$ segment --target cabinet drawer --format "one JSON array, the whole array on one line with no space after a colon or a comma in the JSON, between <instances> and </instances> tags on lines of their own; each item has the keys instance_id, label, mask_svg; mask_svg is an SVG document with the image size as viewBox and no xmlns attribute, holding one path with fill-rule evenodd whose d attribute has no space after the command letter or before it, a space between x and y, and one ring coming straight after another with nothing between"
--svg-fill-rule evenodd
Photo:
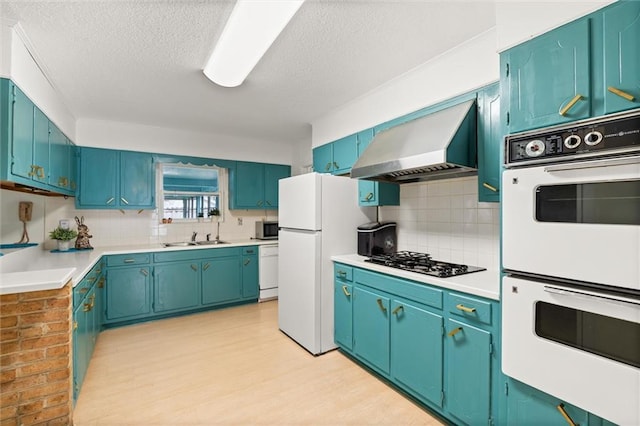
<instances>
[{"instance_id":1,"label":"cabinet drawer","mask_svg":"<svg viewBox=\"0 0 640 426\"><path fill-rule=\"evenodd\" d=\"M168 262L188 260L193 260L234 256L239 256L241 252L240 247L235 247L231 248L209 249L197 249L177 251L159 252L153 254L154 262Z\"/></svg>"},{"instance_id":2,"label":"cabinet drawer","mask_svg":"<svg viewBox=\"0 0 640 426\"><path fill-rule=\"evenodd\" d=\"M464 318L468 320L491 325L491 303L479 299L458 294L450 293L447 302L447 308L450 313Z\"/></svg>"},{"instance_id":3,"label":"cabinet drawer","mask_svg":"<svg viewBox=\"0 0 640 426\"><path fill-rule=\"evenodd\" d=\"M355 269L354 274L354 279L356 283L365 285L371 287L408 299L416 301L434 308L443 309L443 291L424 284L392 277L386 275L359 269Z\"/></svg>"},{"instance_id":4,"label":"cabinet drawer","mask_svg":"<svg viewBox=\"0 0 640 426\"><path fill-rule=\"evenodd\" d=\"M111 267L116 266L122 266L140 264L148 264L150 260L150 253L136 253L134 254L130 254L116 255L108 256L107 261L107 266Z\"/></svg>"},{"instance_id":5,"label":"cabinet drawer","mask_svg":"<svg viewBox=\"0 0 640 426\"><path fill-rule=\"evenodd\" d=\"M353 268L351 267L340 264L335 264L334 270L335 272L335 279L352 282L353 278Z\"/></svg>"},{"instance_id":6,"label":"cabinet drawer","mask_svg":"<svg viewBox=\"0 0 640 426\"><path fill-rule=\"evenodd\" d=\"M249 246L245 247L242 247L242 254L245 255L256 255L258 254L258 250L257 246Z\"/></svg>"},{"instance_id":7,"label":"cabinet drawer","mask_svg":"<svg viewBox=\"0 0 640 426\"><path fill-rule=\"evenodd\" d=\"M82 280L74 287L73 292L73 303L74 309L81 304L82 301L88 293L95 282L95 275L93 280L89 280L87 276Z\"/></svg>"}]
</instances>

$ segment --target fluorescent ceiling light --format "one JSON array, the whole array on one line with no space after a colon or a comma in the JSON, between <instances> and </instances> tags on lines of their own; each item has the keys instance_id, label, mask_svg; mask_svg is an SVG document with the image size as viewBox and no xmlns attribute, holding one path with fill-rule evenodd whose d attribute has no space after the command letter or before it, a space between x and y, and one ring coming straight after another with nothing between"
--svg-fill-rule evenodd
<instances>
[{"instance_id":1,"label":"fluorescent ceiling light","mask_svg":"<svg viewBox=\"0 0 640 426\"><path fill-rule=\"evenodd\" d=\"M305 0L282 0L278 1L264 0L237 0L236 4L212 54L204 68L203 72L212 82L225 87L235 87L241 84L259 61L300 7Z\"/></svg>"}]
</instances>

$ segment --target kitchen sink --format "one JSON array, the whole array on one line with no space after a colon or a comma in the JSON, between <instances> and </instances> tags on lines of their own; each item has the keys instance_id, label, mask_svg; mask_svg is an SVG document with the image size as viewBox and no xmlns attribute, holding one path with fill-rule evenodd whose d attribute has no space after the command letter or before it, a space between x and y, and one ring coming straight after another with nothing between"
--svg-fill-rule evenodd
<instances>
[{"instance_id":1,"label":"kitchen sink","mask_svg":"<svg viewBox=\"0 0 640 426\"><path fill-rule=\"evenodd\" d=\"M228 242L220 240L211 240L209 241L197 241L196 244L199 245L212 245L225 244L229 244Z\"/></svg>"},{"instance_id":2,"label":"kitchen sink","mask_svg":"<svg viewBox=\"0 0 640 426\"><path fill-rule=\"evenodd\" d=\"M176 247L193 246L197 245L196 242L172 242L168 243L163 243L163 246L166 247Z\"/></svg>"},{"instance_id":3,"label":"kitchen sink","mask_svg":"<svg viewBox=\"0 0 640 426\"><path fill-rule=\"evenodd\" d=\"M179 242L175 242L163 243L163 247L186 247L191 246L210 245L229 244L228 242L220 240L213 240L209 241L201 241L193 242L195 241Z\"/></svg>"}]
</instances>

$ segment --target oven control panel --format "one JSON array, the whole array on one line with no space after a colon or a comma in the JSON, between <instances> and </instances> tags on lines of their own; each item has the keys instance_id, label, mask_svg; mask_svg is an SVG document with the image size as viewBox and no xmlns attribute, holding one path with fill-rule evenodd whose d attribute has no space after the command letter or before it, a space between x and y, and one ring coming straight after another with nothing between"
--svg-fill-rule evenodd
<instances>
[{"instance_id":1,"label":"oven control panel","mask_svg":"<svg viewBox=\"0 0 640 426\"><path fill-rule=\"evenodd\" d=\"M577 122L572 124L506 136L505 163L514 165L528 163L561 161L584 156L597 156L614 154L618 152L640 151L640 110Z\"/></svg>"}]
</instances>

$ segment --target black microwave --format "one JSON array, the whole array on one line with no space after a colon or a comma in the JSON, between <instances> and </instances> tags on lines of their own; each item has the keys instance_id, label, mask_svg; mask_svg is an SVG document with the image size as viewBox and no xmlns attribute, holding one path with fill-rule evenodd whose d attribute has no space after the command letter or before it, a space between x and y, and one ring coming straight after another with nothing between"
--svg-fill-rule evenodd
<instances>
[{"instance_id":1,"label":"black microwave","mask_svg":"<svg viewBox=\"0 0 640 426\"><path fill-rule=\"evenodd\" d=\"M257 221L255 225L255 231L256 239L266 240L273 239L278 239L278 231L279 227L278 225L278 221Z\"/></svg>"}]
</instances>

